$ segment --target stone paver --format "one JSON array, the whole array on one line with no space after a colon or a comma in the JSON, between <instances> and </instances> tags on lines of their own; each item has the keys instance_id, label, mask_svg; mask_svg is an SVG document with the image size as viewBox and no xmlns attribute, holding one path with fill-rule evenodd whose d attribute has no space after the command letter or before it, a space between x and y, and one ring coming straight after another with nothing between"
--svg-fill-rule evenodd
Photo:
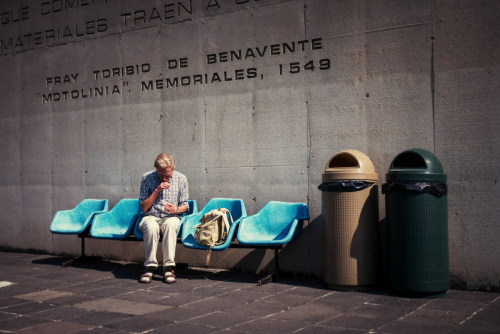
<instances>
[{"instance_id":1,"label":"stone paver","mask_svg":"<svg viewBox=\"0 0 500 334\"><path fill-rule=\"evenodd\" d=\"M105 261L82 263L64 269L61 263L68 259L57 256L2 252L0 258L0 332L4 333L178 333L302 333L375 333L500 333L500 294L453 290L438 298L407 298L393 295L384 290L340 291L326 289L320 279L288 278L262 286L255 284L262 276L224 270L191 268L177 271L178 282L168 286L158 277L150 284L140 284L137 280L142 264Z\"/></svg>"}]
</instances>

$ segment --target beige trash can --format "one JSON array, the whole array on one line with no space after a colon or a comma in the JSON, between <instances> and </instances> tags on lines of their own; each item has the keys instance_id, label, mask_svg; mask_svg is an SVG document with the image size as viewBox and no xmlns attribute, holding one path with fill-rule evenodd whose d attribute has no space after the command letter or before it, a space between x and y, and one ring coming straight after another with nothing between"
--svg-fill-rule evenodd
<instances>
[{"instance_id":1,"label":"beige trash can","mask_svg":"<svg viewBox=\"0 0 500 334\"><path fill-rule=\"evenodd\" d=\"M324 218L323 233L323 281L328 288L337 289L361 288L373 285L377 282L378 253L378 175L371 160L364 153L354 150L346 150L338 153L330 159L322 176L323 183L317 188L322 191L322 209Z\"/></svg>"}]
</instances>

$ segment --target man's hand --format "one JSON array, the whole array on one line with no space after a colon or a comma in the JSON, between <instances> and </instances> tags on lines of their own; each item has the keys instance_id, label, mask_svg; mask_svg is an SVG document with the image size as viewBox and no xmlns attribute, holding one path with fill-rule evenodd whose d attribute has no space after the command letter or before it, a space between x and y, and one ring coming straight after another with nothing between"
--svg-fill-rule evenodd
<instances>
[{"instance_id":1,"label":"man's hand","mask_svg":"<svg viewBox=\"0 0 500 334\"><path fill-rule=\"evenodd\" d=\"M165 203L164 207L166 212L169 213L177 213L177 207L170 203Z\"/></svg>"},{"instance_id":2,"label":"man's hand","mask_svg":"<svg viewBox=\"0 0 500 334\"><path fill-rule=\"evenodd\" d=\"M171 185L167 182L161 182L157 189L161 192L163 190L168 189Z\"/></svg>"}]
</instances>

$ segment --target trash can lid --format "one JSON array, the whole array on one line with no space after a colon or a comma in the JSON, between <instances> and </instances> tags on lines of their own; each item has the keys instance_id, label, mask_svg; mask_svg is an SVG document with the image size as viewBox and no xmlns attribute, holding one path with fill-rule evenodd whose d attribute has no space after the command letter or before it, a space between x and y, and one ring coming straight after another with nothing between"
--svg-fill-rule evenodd
<instances>
[{"instance_id":1,"label":"trash can lid","mask_svg":"<svg viewBox=\"0 0 500 334\"><path fill-rule=\"evenodd\" d=\"M446 175L440 162L434 154L426 150L418 148L414 148L405 151L397 155L393 160L390 166L389 171L386 175L387 181L417 181L440 182L446 182Z\"/></svg>"},{"instance_id":2,"label":"trash can lid","mask_svg":"<svg viewBox=\"0 0 500 334\"><path fill-rule=\"evenodd\" d=\"M339 152L332 157L326 165L325 172L322 176L323 182L341 180L357 180L378 181L378 175L371 160L362 152L354 150L346 150Z\"/></svg>"}]
</instances>

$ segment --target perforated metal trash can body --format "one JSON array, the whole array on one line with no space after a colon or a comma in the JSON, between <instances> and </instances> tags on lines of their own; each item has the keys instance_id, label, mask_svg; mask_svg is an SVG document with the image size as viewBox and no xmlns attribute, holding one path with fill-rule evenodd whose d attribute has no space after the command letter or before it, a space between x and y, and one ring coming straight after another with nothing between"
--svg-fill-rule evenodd
<instances>
[{"instance_id":1,"label":"perforated metal trash can body","mask_svg":"<svg viewBox=\"0 0 500 334\"><path fill-rule=\"evenodd\" d=\"M322 192L322 209L324 217L323 234L323 281L328 288L356 288L370 286L376 283L377 279L378 255L378 176L371 161L364 153L353 150L346 150L338 153L331 158L322 177L323 183L318 187Z\"/></svg>"},{"instance_id":2,"label":"perforated metal trash can body","mask_svg":"<svg viewBox=\"0 0 500 334\"><path fill-rule=\"evenodd\" d=\"M390 288L397 293L439 295L449 289L448 223L446 178L441 163L431 152L421 149L412 149L403 152L396 156L392 162L387 177L387 183L383 185L383 191L385 195L387 228L389 277Z\"/></svg>"}]
</instances>

